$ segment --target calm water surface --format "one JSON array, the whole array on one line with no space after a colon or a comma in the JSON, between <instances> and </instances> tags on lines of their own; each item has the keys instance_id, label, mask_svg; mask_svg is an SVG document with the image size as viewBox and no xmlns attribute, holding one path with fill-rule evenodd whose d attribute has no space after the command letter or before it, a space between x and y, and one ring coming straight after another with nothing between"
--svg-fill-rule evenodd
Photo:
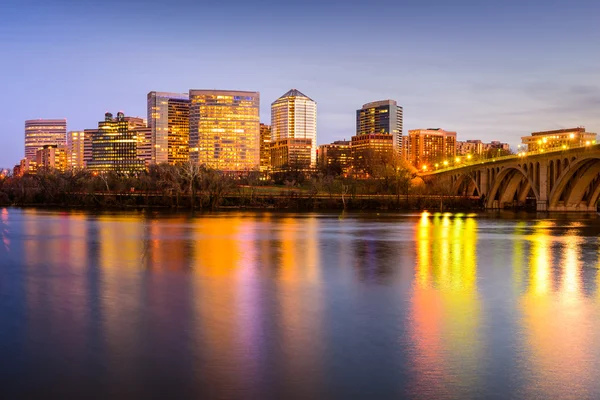
<instances>
[{"instance_id":1,"label":"calm water surface","mask_svg":"<svg viewBox=\"0 0 600 400\"><path fill-rule=\"evenodd\" d=\"M4 398L43 397L116 398L419 398L600 398L600 287L599 248L600 220L596 215L542 219L527 215L492 218L488 215L367 215L232 213L195 216L142 213L98 214L10 209L0 209L0 395Z\"/></svg>"}]
</instances>

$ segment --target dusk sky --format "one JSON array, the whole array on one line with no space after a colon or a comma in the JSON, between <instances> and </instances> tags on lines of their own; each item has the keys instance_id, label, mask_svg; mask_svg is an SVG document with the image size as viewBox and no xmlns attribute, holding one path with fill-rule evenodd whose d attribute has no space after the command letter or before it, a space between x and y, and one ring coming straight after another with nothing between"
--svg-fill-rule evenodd
<instances>
[{"instance_id":1,"label":"dusk sky","mask_svg":"<svg viewBox=\"0 0 600 400\"><path fill-rule=\"evenodd\" d=\"M474 139L507 141L516 147L521 137L537 130L556 129L583 125L591 132L600 132L600 1L504 0L325 1L293 1L103 0L0 0L1 127L0 166L10 167L23 157L24 120L38 118L68 118L68 131L95 127L106 111L123 111L128 115L146 117L146 95L150 90L184 92L190 89L235 89L261 92L261 121L270 124L270 103L294 87L318 102L318 144L351 137L355 130L355 111L367 102L391 98L404 107L404 134L410 129L436 127L457 131L459 140Z\"/></svg>"}]
</instances>

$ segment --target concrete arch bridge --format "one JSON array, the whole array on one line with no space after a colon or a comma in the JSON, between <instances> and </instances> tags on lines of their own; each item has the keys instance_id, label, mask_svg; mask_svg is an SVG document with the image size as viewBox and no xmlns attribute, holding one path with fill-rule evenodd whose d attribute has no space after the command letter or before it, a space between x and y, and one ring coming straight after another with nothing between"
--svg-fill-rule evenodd
<instances>
[{"instance_id":1,"label":"concrete arch bridge","mask_svg":"<svg viewBox=\"0 0 600 400\"><path fill-rule=\"evenodd\" d=\"M521 156L512 156L443 169L419 174L427 184L444 184L455 195L481 196L487 209L498 209L522 205L529 199L535 198L537 211L578 211L583 212L596 211L600 192L600 145L583 147Z\"/></svg>"}]
</instances>

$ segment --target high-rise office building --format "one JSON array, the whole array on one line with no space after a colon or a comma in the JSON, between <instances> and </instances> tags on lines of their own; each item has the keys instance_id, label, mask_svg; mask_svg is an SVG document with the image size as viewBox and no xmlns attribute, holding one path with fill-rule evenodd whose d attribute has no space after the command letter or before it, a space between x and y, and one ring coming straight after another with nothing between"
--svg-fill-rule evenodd
<instances>
[{"instance_id":1,"label":"high-rise office building","mask_svg":"<svg viewBox=\"0 0 600 400\"><path fill-rule=\"evenodd\" d=\"M66 145L67 122L66 119L37 119L25 121L25 157L31 161L36 161L36 151L43 148L46 145Z\"/></svg>"},{"instance_id":2,"label":"high-rise office building","mask_svg":"<svg viewBox=\"0 0 600 400\"><path fill-rule=\"evenodd\" d=\"M271 167L271 127L272 126L260 123L260 171L268 171Z\"/></svg>"},{"instance_id":3,"label":"high-rise office building","mask_svg":"<svg viewBox=\"0 0 600 400\"><path fill-rule=\"evenodd\" d=\"M148 126L151 130L151 163L159 163L180 164L189 160L189 117L190 107L189 94L181 93L173 93L153 91L147 94Z\"/></svg>"},{"instance_id":4,"label":"high-rise office building","mask_svg":"<svg viewBox=\"0 0 600 400\"><path fill-rule=\"evenodd\" d=\"M435 129L418 129L409 131L409 160L417 169L431 169L435 164L446 165L453 162L456 154L456 133L437 128Z\"/></svg>"},{"instance_id":5,"label":"high-rise office building","mask_svg":"<svg viewBox=\"0 0 600 400\"><path fill-rule=\"evenodd\" d=\"M84 155L85 149L85 131L71 131L67 133L67 163L70 168L81 168L85 167Z\"/></svg>"},{"instance_id":6,"label":"high-rise office building","mask_svg":"<svg viewBox=\"0 0 600 400\"><path fill-rule=\"evenodd\" d=\"M396 101L392 100L383 100L364 104L361 109L356 111L356 136L360 135L387 134L393 135L393 148L400 154L402 154L403 116L403 110L401 106L398 106Z\"/></svg>"},{"instance_id":7,"label":"high-rise office building","mask_svg":"<svg viewBox=\"0 0 600 400\"><path fill-rule=\"evenodd\" d=\"M152 128L144 126L140 126L132 128L136 137L137 141L137 150L138 158L144 161L146 166L154 162L152 161L153 139L153 133Z\"/></svg>"},{"instance_id":8,"label":"high-rise office building","mask_svg":"<svg viewBox=\"0 0 600 400\"><path fill-rule=\"evenodd\" d=\"M302 139L311 141L310 167L315 169L317 160L317 107L316 102L296 89L292 89L271 104L271 120L272 140L274 144L278 141L288 139ZM290 165L291 168L297 168L294 166ZM289 160L294 160L290 156Z\"/></svg>"},{"instance_id":9,"label":"high-rise office building","mask_svg":"<svg viewBox=\"0 0 600 400\"><path fill-rule=\"evenodd\" d=\"M88 166L92 160L92 142L94 135L98 133L98 129L84 129L84 154L83 156L84 166Z\"/></svg>"},{"instance_id":10,"label":"high-rise office building","mask_svg":"<svg viewBox=\"0 0 600 400\"><path fill-rule=\"evenodd\" d=\"M190 90L189 94L190 102L190 160L218 170L227 171L240 171L257 170L260 165L260 130L259 107L259 92L215 90Z\"/></svg>"},{"instance_id":11,"label":"high-rise office building","mask_svg":"<svg viewBox=\"0 0 600 400\"><path fill-rule=\"evenodd\" d=\"M138 158L137 149L137 138L134 129L145 125L141 118L127 117L120 111L115 119L111 113L105 113L105 120L98 123L98 131L92 136L92 159L88 165L89 169L100 172L113 171L127 174L142 171L145 167L144 161Z\"/></svg>"}]
</instances>

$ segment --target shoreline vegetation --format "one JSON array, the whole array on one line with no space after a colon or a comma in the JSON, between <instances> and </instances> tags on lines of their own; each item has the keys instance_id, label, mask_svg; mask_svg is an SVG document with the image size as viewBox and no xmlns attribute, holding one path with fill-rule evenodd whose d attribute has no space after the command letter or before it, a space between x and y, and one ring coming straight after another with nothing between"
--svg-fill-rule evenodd
<instances>
[{"instance_id":1,"label":"shoreline vegetation","mask_svg":"<svg viewBox=\"0 0 600 400\"><path fill-rule=\"evenodd\" d=\"M426 185L408 168L387 168L364 177L345 176L334 171L321 170L309 176L300 171L290 171L272 174L268 181L262 173L255 171L233 175L189 163L181 165L151 165L148 170L134 175L114 173L97 173L84 169L75 169L62 172L50 169L39 169L35 175L7 176L0 180L0 206L37 206L67 208L109 209L156 208L204 210L242 209L344 210L474 210L483 208L481 200L475 197L452 195L451 188L441 184Z\"/></svg>"}]
</instances>

